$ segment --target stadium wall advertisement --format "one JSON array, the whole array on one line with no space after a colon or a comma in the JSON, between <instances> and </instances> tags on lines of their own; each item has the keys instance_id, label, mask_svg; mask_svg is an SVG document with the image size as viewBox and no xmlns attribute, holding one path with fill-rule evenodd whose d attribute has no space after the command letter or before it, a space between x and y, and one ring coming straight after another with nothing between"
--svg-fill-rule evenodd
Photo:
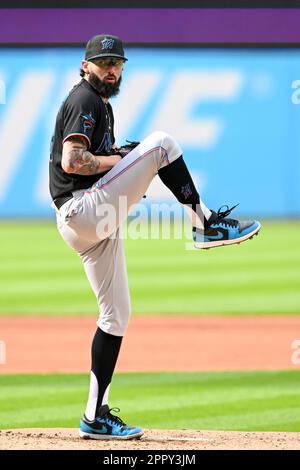
<instances>
[{"instance_id":1,"label":"stadium wall advertisement","mask_svg":"<svg viewBox=\"0 0 300 470\"><path fill-rule=\"evenodd\" d=\"M127 140L140 140L155 130L164 130L172 134L179 142L203 198L209 207L217 208L222 205L240 203L237 211L244 215L253 215L269 217L296 217L300 215L299 163L300 143L300 49L210 48L146 48L128 47L126 53L129 60L125 65L120 95L111 101L115 112L115 132L117 143L122 144ZM2 150L0 180L0 217L54 217L48 190L48 171L49 149L57 111L68 92L79 80L79 69L84 49L77 47L7 47L0 48L0 140ZM147 205L154 201L174 202L173 196L155 179L143 203Z\"/></svg>"}]
</instances>

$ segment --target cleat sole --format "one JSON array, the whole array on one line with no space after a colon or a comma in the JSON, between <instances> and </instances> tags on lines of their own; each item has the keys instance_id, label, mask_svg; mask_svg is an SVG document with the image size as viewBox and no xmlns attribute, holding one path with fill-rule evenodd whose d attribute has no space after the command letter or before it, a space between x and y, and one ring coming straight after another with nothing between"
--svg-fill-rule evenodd
<instances>
[{"instance_id":1,"label":"cleat sole","mask_svg":"<svg viewBox=\"0 0 300 470\"><path fill-rule=\"evenodd\" d=\"M79 430L79 434L80 438L87 440L87 439L100 440L125 440L136 439L140 439L143 434L143 430L142 432L131 435L125 436L117 436L113 435L88 433Z\"/></svg>"}]
</instances>

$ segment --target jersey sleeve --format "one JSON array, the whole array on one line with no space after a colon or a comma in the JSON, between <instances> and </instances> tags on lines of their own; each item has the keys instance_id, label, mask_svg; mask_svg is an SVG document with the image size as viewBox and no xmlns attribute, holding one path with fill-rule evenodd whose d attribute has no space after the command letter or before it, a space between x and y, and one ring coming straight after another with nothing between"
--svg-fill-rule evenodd
<instances>
[{"instance_id":1,"label":"jersey sleeve","mask_svg":"<svg viewBox=\"0 0 300 470\"><path fill-rule=\"evenodd\" d=\"M97 118L97 111L95 108L95 104L92 100L87 97L87 99L78 101L73 100L67 100L65 104L64 115L63 143L71 136L80 136L86 140L88 150L91 146L92 135L94 131Z\"/></svg>"}]
</instances>

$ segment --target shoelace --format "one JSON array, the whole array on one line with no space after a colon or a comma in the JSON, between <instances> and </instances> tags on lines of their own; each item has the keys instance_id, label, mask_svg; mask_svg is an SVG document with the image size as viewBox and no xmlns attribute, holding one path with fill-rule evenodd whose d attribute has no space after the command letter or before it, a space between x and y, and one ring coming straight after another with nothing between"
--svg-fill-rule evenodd
<instances>
[{"instance_id":1,"label":"shoelace","mask_svg":"<svg viewBox=\"0 0 300 470\"><path fill-rule=\"evenodd\" d=\"M126 425L122 420L120 417L116 416L111 414L111 410L112 411L119 413L120 411L120 409L116 407L112 408L110 408L102 417L111 421L112 423L117 425L121 427Z\"/></svg>"},{"instance_id":2,"label":"shoelace","mask_svg":"<svg viewBox=\"0 0 300 470\"><path fill-rule=\"evenodd\" d=\"M214 223L222 223L229 226L236 227L238 224L238 220L232 219L226 217L240 204L236 204L236 205L230 208L229 207L228 205L224 205L219 208L217 214L216 222ZM223 206L224 207L227 208L226 210L222 211Z\"/></svg>"}]
</instances>

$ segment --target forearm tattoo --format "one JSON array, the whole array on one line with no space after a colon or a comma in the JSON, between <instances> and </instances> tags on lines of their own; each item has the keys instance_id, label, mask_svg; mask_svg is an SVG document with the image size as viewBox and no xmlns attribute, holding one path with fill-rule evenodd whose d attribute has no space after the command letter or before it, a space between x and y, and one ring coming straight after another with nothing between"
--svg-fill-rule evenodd
<instances>
[{"instance_id":1,"label":"forearm tattoo","mask_svg":"<svg viewBox=\"0 0 300 470\"><path fill-rule=\"evenodd\" d=\"M75 138L71 140L76 144L68 153L68 162L69 166L73 173L81 175L92 175L100 173L100 160L88 151L86 147L80 139Z\"/></svg>"},{"instance_id":2,"label":"forearm tattoo","mask_svg":"<svg viewBox=\"0 0 300 470\"><path fill-rule=\"evenodd\" d=\"M69 161L69 165L72 170L72 172L77 174L84 175L91 175L96 174L100 172L100 161L94 156L89 152L81 148L74 148L70 151L68 161Z\"/></svg>"}]
</instances>

